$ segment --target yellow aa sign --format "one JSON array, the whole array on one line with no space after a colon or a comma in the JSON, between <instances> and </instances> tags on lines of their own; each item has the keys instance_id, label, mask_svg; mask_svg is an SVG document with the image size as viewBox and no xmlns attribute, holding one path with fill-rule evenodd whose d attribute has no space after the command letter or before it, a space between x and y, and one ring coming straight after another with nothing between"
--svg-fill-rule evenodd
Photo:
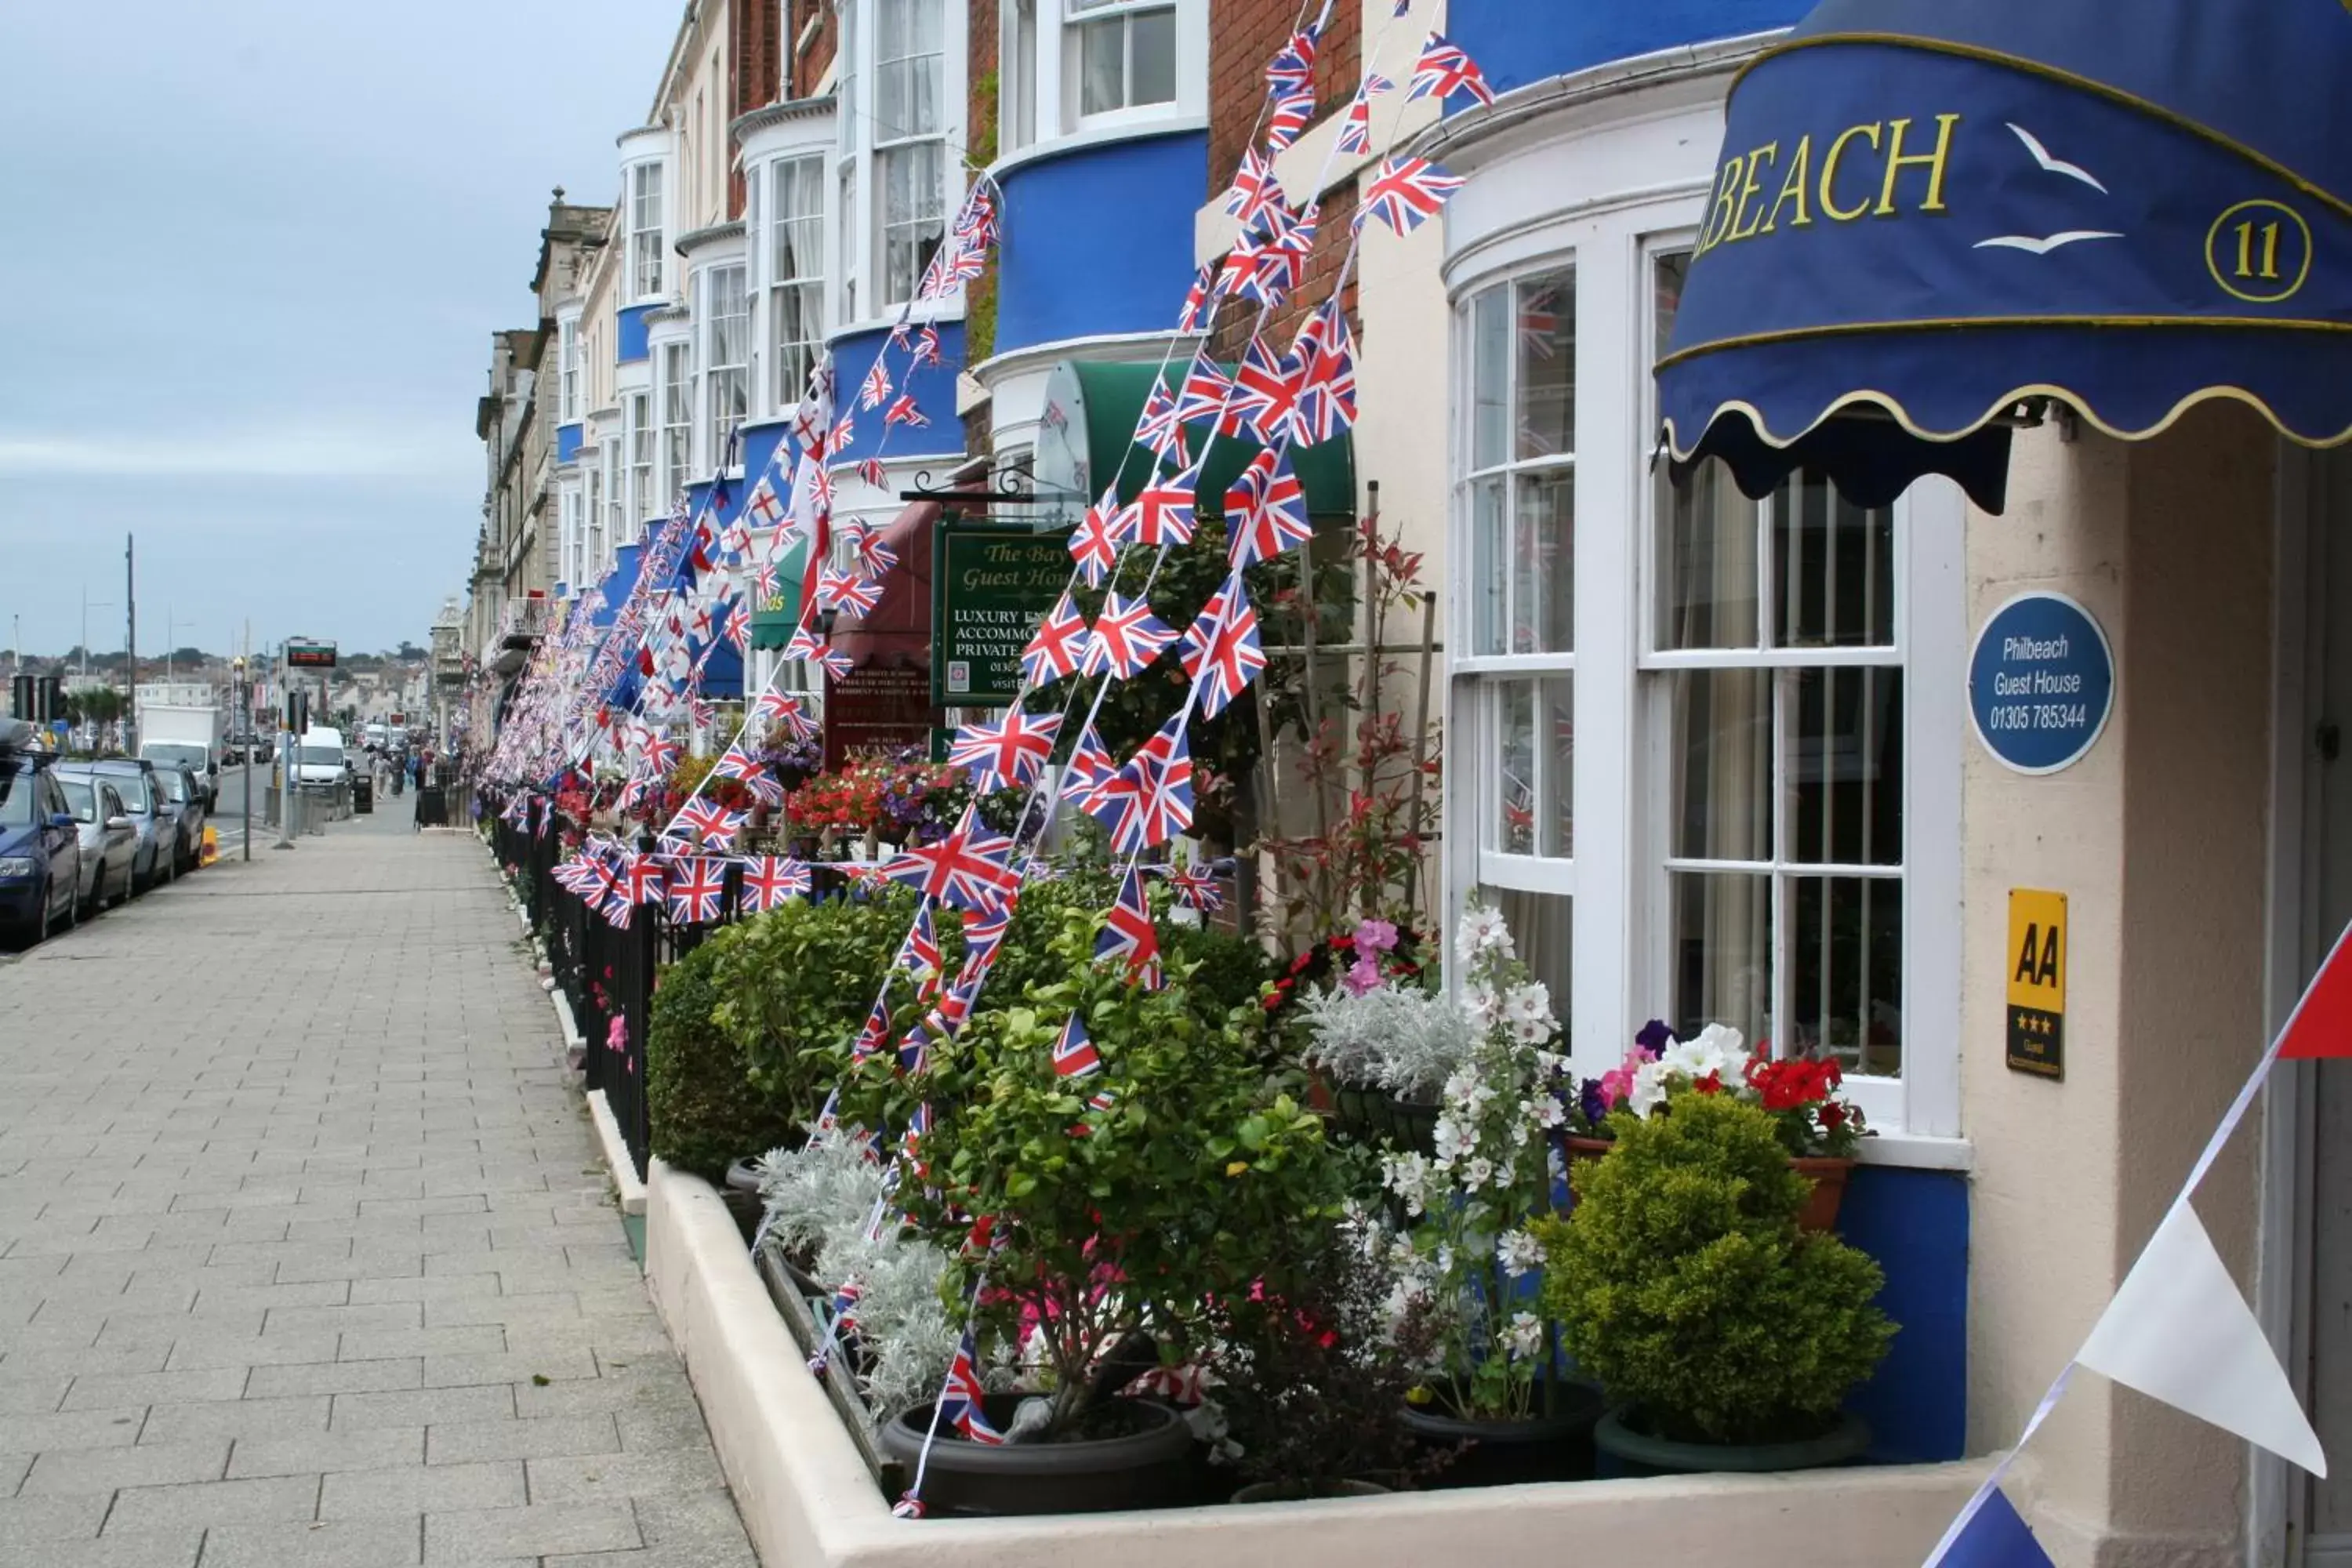
<instances>
[{"instance_id":1,"label":"yellow aa sign","mask_svg":"<svg viewBox=\"0 0 2352 1568\"><path fill-rule=\"evenodd\" d=\"M2004 959L2008 971L2006 988L2007 1064L2011 1069L2063 1079L2067 902L2064 893L2012 888L2009 904L2009 935Z\"/></svg>"}]
</instances>

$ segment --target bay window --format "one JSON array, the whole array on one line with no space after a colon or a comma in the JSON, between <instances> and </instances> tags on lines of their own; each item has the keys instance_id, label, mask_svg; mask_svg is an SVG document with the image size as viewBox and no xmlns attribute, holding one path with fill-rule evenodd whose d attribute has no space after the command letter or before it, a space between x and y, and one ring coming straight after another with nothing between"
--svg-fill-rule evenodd
<instances>
[{"instance_id":1,"label":"bay window","mask_svg":"<svg viewBox=\"0 0 2352 1568\"><path fill-rule=\"evenodd\" d=\"M707 442L705 468L715 472L730 464L729 447L734 435L748 415L751 351L751 317L743 263L712 265L702 272L697 318L700 344L702 429Z\"/></svg>"},{"instance_id":2,"label":"bay window","mask_svg":"<svg viewBox=\"0 0 2352 1568\"><path fill-rule=\"evenodd\" d=\"M875 46L874 169L877 200L879 308L888 309L911 300L925 269L944 237L946 161L945 116L945 20L942 0L878 0Z\"/></svg>"},{"instance_id":3,"label":"bay window","mask_svg":"<svg viewBox=\"0 0 2352 1568\"><path fill-rule=\"evenodd\" d=\"M779 160L771 168L766 271L772 396L778 410L792 408L800 400L814 361L824 349L824 157L812 154Z\"/></svg>"},{"instance_id":4,"label":"bay window","mask_svg":"<svg viewBox=\"0 0 2352 1568\"><path fill-rule=\"evenodd\" d=\"M667 254L664 164L654 162L636 164L630 169L628 185L629 289L632 299L641 300L659 297L664 293Z\"/></svg>"},{"instance_id":5,"label":"bay window","mask_svg":"<svg viewBox=\"0 0 2352 1568\"><path fill-rule=\"evenodd\" d=\"M1159 0L1068 0L1069 31L1065 55L1073 85L1070 93L1080 121L1132 109L1173 103L1177 96L1177 20L1175 5Z\"/></svg>"},{"instance_id":6,"label":"bay window","mask_svg":"<svg viewBox=\"0 0 2352 1568\"><path fill-rule=\"evenodd\" d=\"M691 427L688 343L676 342L664 345L660 351L662 416L661 462L661 502L665 512L691 479L689 446Z\"/></svg>"},{"instance_id":7,"label":"bay window","mask_svg":"<svg viewBox=\"0 0 2352 1568\"><path fill-rule=\"evenodd\" d=\"M644 392L628 393L624 401L625 438L629 455L628 505L625 529L615 536L615 543L634 541L642 523L662 508L654 492L655 431L651 422L650 395Z\"/></svg>"}]
</instances>

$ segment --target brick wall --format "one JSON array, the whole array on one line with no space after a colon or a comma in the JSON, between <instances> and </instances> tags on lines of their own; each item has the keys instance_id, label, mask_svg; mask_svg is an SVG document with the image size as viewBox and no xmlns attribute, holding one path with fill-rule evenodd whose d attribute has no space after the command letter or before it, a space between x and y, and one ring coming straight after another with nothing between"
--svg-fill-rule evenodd
<instances>
[{"instance_id":1,"label":"brick wall","mask_svg":"<svg viewBox=\"0 0 2352 1568\"><path fill-rule=\"evenodd\" d=\"M789 61L786 76L791 98L814 97L837 50L837 21L831 0L782 0L782 49ZM798 43L813 17L816 23L804 47Z\"/></svg>"},{"instance_id":2,"label":"brick wall","mask_svg":"<svg viewBox=\"0 0 2352 1568\"><path fill-rule=\"evenodd\" d=\"M792 0L739 0L730 7L728 57L729 121L779 100L784 81L785 14ZM730 169L727 212L730 218L742 216L745 204L744 178L740 168Z\"/></svg>"}]
</instances>

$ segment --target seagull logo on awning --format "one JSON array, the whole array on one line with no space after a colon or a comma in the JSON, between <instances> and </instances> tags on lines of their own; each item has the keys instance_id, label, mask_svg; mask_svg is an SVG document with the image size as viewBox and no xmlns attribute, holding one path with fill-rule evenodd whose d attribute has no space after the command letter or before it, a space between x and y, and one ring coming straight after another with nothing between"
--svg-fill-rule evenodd
<instances>
[{"instance_id":1,"label":"seagull logo on awning","mask_svg":"<svg viewBox=\"0 0 2352 1568\"><path fill-rule=\"evenodd\" d=\"M2082 241L2124 237L2119 232L2085 229L2070 229L2040 237L2014 235L1994 237L1977 242L1973 248L2009 248L2043 257L2062 247ZM2008 126L2042 170L2077 181L2105 195L2108 188L2084 166L2055 157L2039 138L2021 125L2008 121ZM2352 8L2352 0L2343 0L2348 8Z\"/></svg>"}]
</instances>

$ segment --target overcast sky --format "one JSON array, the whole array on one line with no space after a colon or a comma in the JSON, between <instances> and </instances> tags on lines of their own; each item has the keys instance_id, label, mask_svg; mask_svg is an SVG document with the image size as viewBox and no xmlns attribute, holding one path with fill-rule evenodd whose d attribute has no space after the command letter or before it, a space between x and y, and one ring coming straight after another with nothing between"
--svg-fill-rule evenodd
<instances>
[{"instance_id":1,"label":"overcast sky","mask_svg":"<svg viewBox=\"0 0 2352 1568\"><path fill-rule=\"evenodd\" d=\"M0 236L0 639L19 615L26 650L55 654L79 641L85 584L94 649L123 645L123 535L137 534L140 651L193 643L220 652L250 618L256 645L292 633L331 637L357 651L422 642L445 594L462 593L480 516L485 463L471 426L495 329L531 323L530 280L551 186L582 202L610 203L617 182L614 138L646 115L683 9L677 0L120 0L108 4L0 2L0 140L9 166Z\"/></svg>"}]
</instances>

